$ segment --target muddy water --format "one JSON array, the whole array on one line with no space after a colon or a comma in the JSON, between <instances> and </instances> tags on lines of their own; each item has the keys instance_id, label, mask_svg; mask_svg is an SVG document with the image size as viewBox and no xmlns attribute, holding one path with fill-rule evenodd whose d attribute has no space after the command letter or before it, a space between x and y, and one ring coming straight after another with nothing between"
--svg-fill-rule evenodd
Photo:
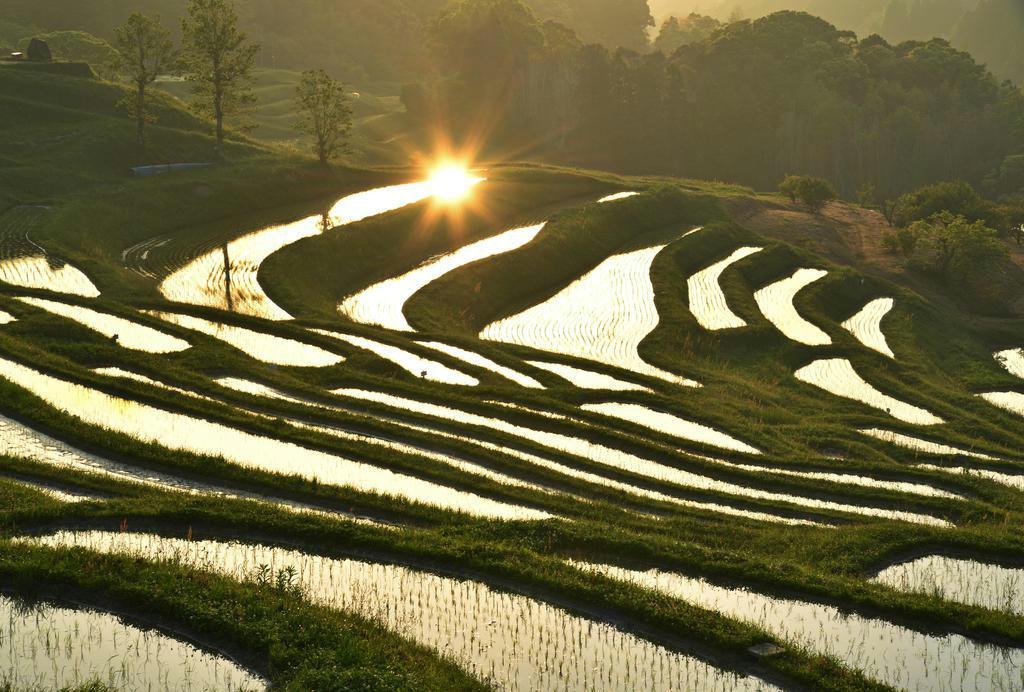
<instances>
[{"instance_id":1,"label":"muddy water","mask_svg":"<svg viewBox=\"0 0 1024 692\"><path fill-rule=\"evenodd\" d=\"M993 392L979 395L983 399L996 406L1017 415L1024 416L1024 394L1017 392Z\"/></svg>"},{"instance_id":2,"label":"muddy water","mask_svg":"<svg viewBox=\"0 0 1024 692\"><path fill-rule=\"evenodd\" d=\"M1024 379L1024 348L1019 349L1012 349L999 352L994 355L995 359L1008 371L1017 377Z\"/></svg>"},{"instance_id":3,"label":"muddy water","mask_svg":"<svg viewBox=\"0 0 1024 692\"><path fill-rule=\"evenodd\" d=\"M732 451L756 455L761 454L760 450L715 429L637 404L608 402L597 404L585 404L581 406L583 410L634 423L671 436L690 441L694 441Z\"/></svg>"},{"instance_id":4,"label":"muddy water","mask_svg":"<svg viewBox=\"0 0 1024 692\"><path fill-rule=\"evenodd\" d=\"M691 276L688 280L688 300L690 311L701 326L709 330L719 330L746 327L746 322L734 313L729 307L724 293L719 282L721 275L732 265L763 250L761 247L743 247L738 249L728 257Z\"/></svg>"},{"instance_id":5,"label":"muddy water","mask_svg":"<svg viewBox=\"0 0 1024 692\"><path fill-rule=\"evenodd\" d=\"M344 299L338 307L341 314L358 323L378 326L401 331L413 331L403 313L404 305L413 295L426 286L454 270L471 263L519 249L534 239L545 225L540 224L511 230L470 244L449 253L432 258L406 273L380 282Z\"/></svg>"},{"instance_id":6,"label":"muddy water","mask_svg":"<svg viewBox=\"0 0 1024 692\"><path fill-rule=\"evenodd\" d=\"M250 357L263 362L276 365L300 367L328 367L344 362L344 357L309 344L241 327L211 321L182 314L154 311L146 311L146 313L181 327L197 331L220 340L240 350Z\"/></svg>"},{"instance_id":7,"label":"muddy water","mask_svg":"<svg viewBox=\"0 0 1024 692\"><path fill-rule=\"evenodd\" d=\"M428 181L374 189L342 197L326 214L311 216L291 223L271 226L245 235L206 252L175 271L162 281L159 288L164 297L171 301L211 307L274 320L286 320L292 317L268 297L258 281L259 268L266 259L283 248L302 239L421 201L433 194L433 188Z\"/></svg>"},{"instance_id":8,"label":"muddy water","mask_svg":"<svg viewBox=\"0 0 1024 692\"><path fill-rule=\"evenodd\" d=\"M864 429L859 431L865 435L917 452L933 455L944 456L960 456L990 460L995 458L988 455L906 435L892 431L877 429Z\"/></svg>"},{"instance_id":9,"label":"muddy water","mask_svg":"<svg viewBox=\"0 0 1024 692\"><path fill-rule=\"evenodd\" d=\"M0 376L31 392L53 406L88 424L136 438L141 442L160 445L168 449L221 458L244 467L267 472L294 474L322 483L349 487L362 492L396 496L446 509L497 519L543 519L551 516L543 512L507 504L338 456L246 432L241 430L117 397L44 374L12 361L0 359Z\"/></svg>"},{"instance_id":10,"label":"muddy water","mask_svg":"<svg viewBox=\"0 0 1024 692\"><path fill-rule=\"evenodd\" d=\"M433 360L427 359L395 346L364 337L324 330L314 329L315 333L342 341L358 348L371 352L381 358L397 365L415 377L445 384L465 386L476 386L480 384L478 379Z\"/></svg>"},{"instance_id":11,"label":"muddy water","mask_svg":"<svg viewBox=\"0 0 1024 692\"><path fill-rule=\"evenodd\" d=\"M790 340L807 345L814 346L830 345L832 341L828 335L815 325L807 321L798 313L793 302L798 292L809 285L825 277L828 272L820 269L801 268L789 277L761 289L753 295L763 315Z\"/></svg>"},{"instance_id":12,"label":"muddy water","mask_svg":"<svg viewBox=\"0 0 1024 692\"><path fill-rule=\"evenodd\" d=\"M895 355L889 346L886 338L881 328L881 322L891 311L895 304L893 298L879 298L868 303L857 313L841 324L842 327L851 333L866 347L894 359Z\"/></svg>"},{"instance_id":13,"label":"muddy water","mask_svg":"<svg viewBox=\"0 0 1024 692\"><path fill-rule=\"evenodd\" d=\"M655 570L640 572L612 566L576 563L581 569L638 585L753 624L797 646L834 657L871 678L900 689L949 691L972 690L983 691L1020 689L1023 683L1024 650L981 644L959 635L930 635L876 619L845 613L832 606L773 597L742 589L724 588L700 579Z\"/></svg>"},{"instance_id":14,"label":"muddy water","mask_svg":"<svg viewBox=\"0 0 1024 692\"><path fill-rule=\"evenodd\" d=\"M857 401L873 408L884 411L893 417L904 422L925 426L945 423L942 419L923 409L898 400L879 391L862 379L855 371L851 362L844 359L824 359L815 361L797 371L794 375L798 380L818 387L836 396Z\"/></svg>"},{"instance_id":15,"label":"muddy water","mask_svg":"<svg viewBox=\"0 0 1024 692\"><path fill-rule=\"evenodd\" d=\"M650 392L650 389L636 383L628 382L600 372L580 368L560 363L537 361L527 361L530 365L549 372L560 377L576 387L586 389L614 391L639 391Z\"/></svg>"},{"instance_id":16,"label":"muddy water","mask_svg":"<svg viewBox=\"0 0 1024 692\"><path fill-rule=\"evenodd\" d=\"M947 600L979 606L1024 617L1024 568L1008 568L967 559L961 559L939 555L930 555L890 566L877 574L872 580L902 591L925 593Z\"/></svg>"},{"instance_id":17,"label":"muddy water","mask_svg":"<svg viewBox=\"0 0 1024 692\"><path fill-rule=\"evenodd\" d=\"M933 516L835 502L762 490L748 487L668 466L610 447L581 438L516 425L506 421L440 405L410 399L381 392L351 389L334 390L335 395L357 400L370 401L400 410L417 413L461 424L486 428L521 438L548 448L612 468L680 486L779 503L787 503L811 509L850 513L944 527L953 526L947 521Z\"/></svg>"},{"instance_id":18,"label":"muddy water","mask_svg":"<svg viewBox=\"0 0 1024 692\"><path fill-rule=\"evenodd\" d=\"M19 296L19 300L31 306L75 322L115 342L124 348L158 354L178 352L188 349L191 345L186 341L152 328L121 317L79 306L45 299Z\"/></svg>"},{"instance_id":19,"label":"muddy water","mask_svg":"<svg viewBox=\"0 0 1024 692\"><path fill-rule=\"evenodd\" d=\"M479 353L445 343L429 341L421 341L420 344L480 368L488 370L510 381L523 387L537 389L544 389L543 385L535 379L506 366L501 365Z\"/></svg>"},{"instance_id":20,"label":"muddy water","mask_svg":"<svg viewBox=\"0 0 1024 692\"><path fill-rule=\"evenodd\" d=\"M0 679L18 689L55 689L81 685L96 679L116 690L136 690L157 689L169 691L246 690L262 690L268 687L267 681L225 659L153 630L145 630L126 623L110 613L42 604L31 605L0 595Z\"/></svg>"},{"instance_id":21,"label":"muddy water","mask_svg":"<svg viewBox=\"0 0 1024 692\"><path fill-rule=\"evenodd\" d=\"M530 347L545 351L596 361L685 386L700 386L696 382L664 371L645 362L638 353L638 346L659 324L650 272L653 260L667 245L660 245L610 257L549 299L518 314L490 324L480 333L480 338Z\"/></svg>"},{"instance_id":22,"label":"muddy water","mask_svg":"<svg viewBox=\"0 0 1024 692\"><path fill-rule=\"evenodd\" d=\"M76 545L104 552L126 552L154 559L176 557L185 563L241 579L252 576L263 564L276 571L289 567L296 569L298 586L310 600L337 609L357 613L453 659L473 675L505 690L577 689L638 690L751 690L772 688L760 680L724 672L694 658L671 651L600 622L589 620L525 596L495 590L482 583L442 576L403 567L321 557L278 548L207 541L187 541L134 534L95 533L60 533L32 541L55 546Z\"/></svg>"}]
</instances>

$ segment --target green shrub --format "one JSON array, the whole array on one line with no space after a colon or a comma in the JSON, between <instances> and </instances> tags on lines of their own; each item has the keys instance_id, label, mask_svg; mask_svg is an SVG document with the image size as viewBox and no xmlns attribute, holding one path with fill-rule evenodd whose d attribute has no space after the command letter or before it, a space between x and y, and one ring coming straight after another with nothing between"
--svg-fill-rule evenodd
<instances>
[{"instance_id":1,"label":"green shrub","mask_svg":"<svg viewBox=\"0 0 1024 692\"><path fill-rule=\"evenodd\" d=\"M779 191L795 203L798 201L805 205L811 212L817 214L830 202L837 199L838 195L832 184L823 179L809 176L798 176L788 175L779 186Z\"/></svg>"}]
</instances>

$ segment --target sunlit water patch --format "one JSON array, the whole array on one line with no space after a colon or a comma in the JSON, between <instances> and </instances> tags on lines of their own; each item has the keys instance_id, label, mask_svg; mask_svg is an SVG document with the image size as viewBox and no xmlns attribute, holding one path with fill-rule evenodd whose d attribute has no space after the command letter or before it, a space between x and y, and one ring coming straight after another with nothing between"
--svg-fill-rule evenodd
<instances>
[{"instance_id":1,"label":"sunlit water patch","mask_svg":"<svg viewBox=\"0 0 1024 692\"><path fill-rule=\"evenodd\" d=\"M103 552L125 552L154 559L175 557L185 563L239 579L250 578L263 564L275 571L294 567L298 586L311 601L336 609L357 613L453 659L476 677L505 690L575 689L642 690L664 689L713 691L775 689L760 680L724 672L694 658L671 651L606 624L576 616L548 604L516 594L497 591L480 582L442 576L398 566L326 558L279 548L208 541L188 541L125 533L64 533L31 541L49 546L79 546Z\"/></svg>"},{"instance_id":2,"label":"sunlit water patch","mask_svg":"<svg viewBox=\"0 0 1024 692\"><path fill-rule=\"evenodd\" d=\"M636 391L651 392L649 388L632 382L628 382L603 373L560 363L537 361L528 361L529 364L539 369L547 371L567 381L575 387L586 389L614 391Z\"/></svg>"},{"instance_id":3,"label":"sunlit water patch","mask_svg":"<svg viewBox=\"0 0 1024 692\"><path fill-rule=\"evenodd\" d=\"M1006 370L1017 377L1024 379L1024 348L1007 350L996 353L994 357Z\"/></svg>"},{"instance_id":4,"label":"sunlit water patch","mask_svg":"<svg viewBox=\"0 0 1024 692\"><path fill-rule=\"evenodd\" d=\"M34 307L75 322L110 339L125 348L158 354L178 352L188 349L191 345L184 340L155 329L124 318L80 306L35 297L19 297L18 300Z\"/></svg>"},{"instance_id":5,"label":"sunlit water patch","mask_svg":"<svg viewBox=\"0 0 1024 692\"><path fill-rule=\"evenodd\" d=\"M551 516L541 511L510 505L367 464L196 418L113 396L41 373L12 361L0 359L0 375L81 421L114 432L131 436L143 443L160 445L168 449L221 458L244 467L267 472L293 474L321 483L349 487L358 491L396 496L446 509L499 519L543 519Z\"/></svg>"},{"instance_id":6,"label":"sunlit water patch","mask_svg":"<svg viewBox=\"0 0 1024 692\"><path fill-rule=\"evenodd\" d=\"M866 347L883 354L890 358L895 358L895 355L889 346L886 338L881 328L881 322L891 311L895 304L893 298L879 298L868 303L857 313L841 324L842 327L851 333Z\"/></svg>"},{"instance_id":7,"label":"sunlit water patch","mask_svg":"<svg viewBox=\"0 0 1024 692\"><path fill-rule=\"evenodd\" d=\"M479 336L484 339L514 344L565 355L592 360L686 386L700 386L696 382L659 369L645 362L637 352L641 343L659 324L650 272L653 260L667 245L660 245L612 256L544 302L515 315L495 322L485 327Z\"/></svg>"},{"instance_id":8,"label":"sunlit water patch","mask_svg":"<svg viewBox=\"0 0 1024 692\"><path fill-rule=\"evenodd\" d=\"M38 492L51 499L61 502L72 504L89 501L101 501L106 499L99 495L78 490L74 490L38 480L31 480L20 477L16 478L4 476L0 476L0 478ZM0 421L0 441L3 441L3 425Z\"/></svg>"},{"instance_id":9,"label":"sunlit water patch","mask_svg":"<svg viewBox=\"0 0 1024 692\"><path fill-rule=\"evenodd\" d=\"M324 330L314 329L315 333L342 341L356 347L370 352L383 359L395 364L416 377L439 383L466 386L476 386L480 384L478 379L433 360L421 357L402 348L364 337Z\"/></svg>"},{"instance_id":10,"label":"sunlit water patch","mask_svg":"<svg viewBox=\"0 0 1024 692\"><path fill-rule=\"evenodd\" d=\"M995 459L989 455L936 442L922 439L891 431L879 429L863 429L859 431L865 435L917 452L931 455L944 456L959 456L989 460Z\"/></svg>"},{"instance_id":11,"label":"sunlit water patch","mask_svg":"<svg viewBox=\"0 0 1024 692\"><path fill-rule=\"evenodd\" d=\"M305 238L424 200L435 192L428 181L373 189L343 197L324 215L315 215L290 223L272 226L243 236L208 251L172 273L161 282L159 288L164 297L171 301L211 307L274 320L286 320L292 317L268 297L258 281L258 271L266 259L283 248Z\"/></svg>"},{"instance_id":12,"label":"sunlit water patch","mask_svg":"<svg viewBox=\"0 0 1024 692\"><path fill-rule=\"evenodd\" d=\"M383 437L374 436L348 430L331 425L315 424L290 417L282 417L294 426L332 436L352 442L385 448L397 452L438 462L467 473L485 478L506 485L547 493L549 489L496 471L470 460L464 459L447 452L442 453L425 447ZM274 388L255 382L238 378L227 377L216 380L219 385L246 394L307 406L320 407L317 403L289 395Z\"/></svg>"},{"instance_id":13,"label":"sunlit water patch","mask_svg":"<svg viewBox=\"0 0 1024 692\"><path fill-rule=\"evenodd\" d=\"M802 289L826 276L828 272L820 269L801 268L789 277L764 287L754 294L755 301L764 316L789 339L806 345L815 346L831 345L832 340L824 331L806 320L798 313L793 302L796 296Z\"/></svg>"},{"instance_id":14,"label":"sunlit water patch","mask_svg":"<svg viewBox=\"0 0 1024 692\"><path fill-rule=\"evenodd\" d=\"M149 314L181 327L197 331L220 340L240 350L250 357L262 362L276 365L302 367L324 367L336 365L344 361L344 357L313 345L245 328L194 317L185 314L154 311L146 311Z\"/></svg>"},{"instance_id":15,"label":"sunlit water patch","mask_svg":"<svg viewBox=\"0 0 1024 692\"><path fill-rule=\"evenodd\" d=\"M622 191L624 192L614 193L598 199L598 203L608 203L632 197L641 193L634 191Z\"/></svg>"},{"instance_id":16,"label":"sunlit water patch","mask_svg":"<svg viewBox=\"0 0 1024 692\"><path fill-rule=\"evenodd\" d=\"M402 312L406 302L416 293L434 281L465 265L519 249L534 239L545 224L540 224L511 230L472 243L456 250L430 259L405 274L382 281L344 299L338 307L341 314L359 323L379 326L401 331L413 331Z\"/></svg>"},{"instance_id":17,"label":"sunlit water patch","mask_svg":"<svg viewBox=\"0 0 1024 692\"><path fill-rule=\"evenodd\" d=\"M843 359L824 359L815 361L795 372L795 376L798 380L818 387L836 396L857 401L873 408L884 411L893 417L904 422L920 425L935 425L944 423L942 419L923 409L898 400L879 391L860 377L849 360Z\"/></svg>"},{"instance_id":18,"label":"sunlit water patch","mask_svg":"<svg viewBox=\"0 0 1024 692\"><path fill-rule=\"evenodd\" d=\"M19 287L45 290L91 298L99 296L100 292L84 273L71 265L45 256L21 257L0 261L0 281Z\"/></svg>"},{"instance_id":19,"label":"sunlit water patch","mask_svg":"<svg viewBox=\"0 0 1024 692\"><path fill-rule=\"evenodd\" d=\"M152 387L169 391L191 398L210 401L210 398L191 391L170 385L141 374L116 367L95 368L93 372L99 375L112 378L129 380Z\"/></svg>"},{"instance_id":20,"label":"sunlit water patch","mask_svg":"<svg viewBox=\"0 0 1024 692\"><path fill-rule=\"evenodd\" d=\"M581 406L583 410L626 421L681 439L698 442L728 450L749 454L761 454L760 450L715 429L637 404L612 402L594 404L585 404Z\"/></svg>"},{"instance_id":21,"label":"sunlit water patch","mask_svg":"<svg viewBox=\"0 0 1024 692\"><path fill-rule=\"evenodd\" d=\"M17 320L13 316L6 312L0 309L0 326L9 324Z\"/></svg>"},{"instance_id":22,"label":"sunlit water patch","mask_svg":"<svg viewBox=\"0 0 1024 692\"><path fill-rule=\"evenodd\" d=\"M983 479L1020 490L1024 490L1024 475L1014 475L986 469L962 467L951 467L928 464L917 464L914 468L940 473L945 473L953 475L969 476Z\"/></svg>"},{"instance_id":23,"label":"sunlit water patch","mask_svg":"<svg viewBox=\"0 0 1024 692\"><path fill-rule=\"evenodd\" d=\"M342 516L335 512L326 512L320 508L302 503L222 487L158 471L134 466L83 451L13 420L0 415L0 444L6 454L70 470L93 474L130 483L136 483L165 490L230 499L243 499L270 503L282 509L297 512L310 512L322 515ZM351 517L347 517L365 523L377 523Z\"/></svg>"},{"instance_id":24,"label":"sunlit water patch","mask_svg":"<svg viewBox=\"0 0 1024 692\"><path fill-rule=\"evenodd\" d=\"M610 447L573 436L530 428L505 421L437 404L419 401L381 392L352 389L342 389L332 392L338 396L377 403L400 410L438 418L460 424L486 428L524 439L552 450L581 458L610 468L635 474L659 481L684 487L773 502L792 504L810 509L840 512L905 521L935 526L953 526L948 521L932 516L847 504L748 487L668 466Z\"/></svg>"},{"instance_id":25,"label":"sunlit water patch","mask_svg":"<svg viewBox=\"0 0 1024 692\"><path fill-rule=\"evenodd\" d=\"M147 630L128 624L112 614L93 610L65 608L47 604L30 604L0 595L0 681L16 689L65 689L97 680L115 690L213 691L262 690L268 687L268 682L226 659L201 650L192 645L153 630Z\"/></svg>"},{"instance_id":26,"label":"sunlit water patch","mask_svg":"<svg viewBox=\"0 0 1024 692\"><path fill-rule=\"evenodd\" d=\"M738 249L728 257L692 275L687 281L689 308L694 317L701 326L709 330L719 330L746 327L746 322L734 313L729 307L724 293L719 282L721 275L732 265L763 250L761 247L743 247Z\"/></svg>"},{"instance_id":27,"label":"sunlit water patch","mask_svg":"<svg viewBox=\"0 0 1024 692\"><path fill-rule=\"evenodd\" d=\"M445 343L429 341L418 342L424 346L435 350L480 368L486 369L525 388L544 389L543 385L535 379L506 366L501 365L479 353Z\"/></svg>"},{"instance_id":28,"label":"sunlit water patch","mask_svg":"<svg viewBox=\"0 0 1024 692\"><path fill-rule=\"evenodd\" d=\"M890 566L878 573L872 580L902 591L924 593L951 601L979 606L1024 617L1024 568L1011 568L965 559L961 559L939 555L930 555Z\"/></svg>"},{"instance_id":29,"label":"sunlit water patch","mask_svg":"<svg viewBox=\"0 0 1024 692\"><path fill-rule=\"evenodd\" d=\"M909 690L974 690L981 691L1020 689L1023 682L1024 650L980 644L958 634L930 635L881 620L843 612L832 606L765 595L743 589L720 587L704 580L656 570L634 571L613 566L575 563L581 569L638 585L753 624L799 647L834 657L871 678L897 688Z\"/></svg>"},{"instance_id":30,"label":"sunlit water patch","mask_svg":"<svg viewBox=\"0 0 1024 692\"><path fill-rule=\"evenodd\" d=\"M983 399L993 405L1020 416L1024 416L1024 394L1017 392L992 392L979 395Z\"/></svg>"}]
</instances>

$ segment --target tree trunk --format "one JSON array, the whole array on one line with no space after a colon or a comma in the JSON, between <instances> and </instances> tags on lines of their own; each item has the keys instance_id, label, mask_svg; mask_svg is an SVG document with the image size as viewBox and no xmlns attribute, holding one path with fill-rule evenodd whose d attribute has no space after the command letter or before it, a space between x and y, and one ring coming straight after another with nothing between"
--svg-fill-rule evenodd
<instances>
[{"instance_id":1,"label":"tree trunk","mask_svg":"<svg viewBox=\"0 0 1024 692\"><path fill-rule=\"evenodd\" d=\"M144 163L146 146L145 145L145 123L146 119L145 106L145 85L141 83L137 84L136 105L138 160L140 164Z\"/></svg>"}]
</instances>

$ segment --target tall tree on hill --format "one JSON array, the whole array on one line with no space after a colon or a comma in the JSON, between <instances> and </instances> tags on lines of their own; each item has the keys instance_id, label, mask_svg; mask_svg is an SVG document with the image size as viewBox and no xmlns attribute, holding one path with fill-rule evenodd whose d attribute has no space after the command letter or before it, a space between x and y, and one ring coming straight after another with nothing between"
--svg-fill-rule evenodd
<instances>
[{"instance_id":1,"label":"tall tree on hill","mask_svg":"<svg viewBox=\"0 0 1024 692\"><path fill-rule=\"evenodd\" d=\"M348 103L348 96L342 84L334 79L323 70L304 71L296 91L296 101L301 117L297 127L303 132L313 137L318 158L321 164L326 166L332 158L347 148L346 139L351 129L352 119L352 111Z\"/></svg>"},{"instance_id":2,"label":"tall tree on hill","mask_svg":"<svg viewBox=\"0 0 1024 692\"><path fill-rule=\"evenodd\" d=\"M247 35L238 29L238 17L232 0L189 0L187 15L182 21L186 74L196 98L195 107L203 114L214 119L216 128L217 156L223 156L224 118L240 113L256 101L250 86L255 59L260 46L249 41Z\"/></svg>"},{"instance_id":3,"label":"tall tree on hill","mask_svg":"<svg viewBox=\"0 0 1024 692\"><path fill-rule=\"evenodd\" d=\"M176 68L177 55L167 29L161 25L159 18L154 19L138 13L133 13L125 24L115 29L118 53L116 68L127 75L135 90L135 94L122 100L121 105L127 108L130 116L137 124L137 143L140 160L144 157L146 144L145 131L146 124L155 120L147 107L147 89L159 75Z\"/></svg>"}]
</instances>

